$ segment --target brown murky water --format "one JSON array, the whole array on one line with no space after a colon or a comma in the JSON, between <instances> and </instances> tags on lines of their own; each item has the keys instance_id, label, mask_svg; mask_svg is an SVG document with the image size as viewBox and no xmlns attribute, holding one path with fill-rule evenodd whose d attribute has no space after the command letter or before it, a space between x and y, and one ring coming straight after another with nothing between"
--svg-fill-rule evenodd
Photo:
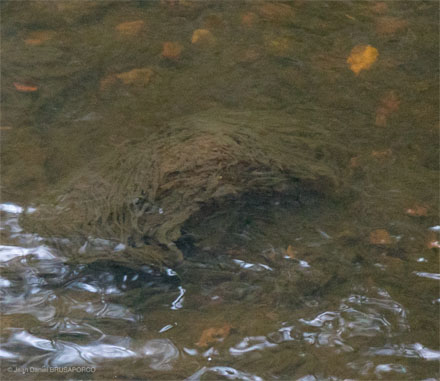
<instances>
[{"instance_id":1,"label":"brown murky water","mask_svg":"<svg viewBox=\"0 0 440 381\"><path fill-rule=\"evenodd\" d=\"M439 309L438 130L438 3L429 1L304 1L279 2L257 1L71 1L5 1L1 2L2 185L0 266L2 379L254 380L439 379ZM319 192L303 192L293 199L282 194L244 195L239 204L211 205L184 225L180 247L186 258L179 266L157 268L148 263L120 263L118 255L127 245L114 237L85 236L80 245L68 237L38 235L20 226L23 213L34 213L97 158L120 154L130 144L149 141L149 137L187 115L218 110L287 115L306 131L312 125L346 150L348 158L337 158L344 171L344 193L330 198ZM99 257L103 252L114 254L114 260L72 261L72 253Z\"/></svg>"}]
</instances>

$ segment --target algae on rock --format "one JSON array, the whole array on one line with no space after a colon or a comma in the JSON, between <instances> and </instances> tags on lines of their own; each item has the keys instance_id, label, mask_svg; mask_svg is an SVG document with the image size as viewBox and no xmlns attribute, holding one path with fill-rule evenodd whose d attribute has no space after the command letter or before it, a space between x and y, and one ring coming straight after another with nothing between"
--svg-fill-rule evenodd
<instances>
[{"instance_id":1,"label":"algae on rock","mask_svg":"<svg viewBox=\"0 0 440 381\"><path fill-rule=\"evenodd\" d=\"M343 188L344 168L349 156L345 149L325 126L300 122L290 115L264 111L234 111L222 109L212 109L197 114L180 118L169 123L167 127L150 135L146 141L131 142L101 157L73 177L69 185L55 194L58 200L55 204L47 202L39 208L38 212L24 217L23 222L27 228L47 234L65 237L92 236L120 241L131 247L130 254L139 247L139 257L147 262L158 258L168 264L182 259L176 244L180 236L183 224L214 201L219 208L224 201L237 200L248 194L267 195L278 193L294 195L301 191L313 190L323 193L334 193ZM111 253L115 258L125 255L123 251Z\"/></svg>"}]
</instances>

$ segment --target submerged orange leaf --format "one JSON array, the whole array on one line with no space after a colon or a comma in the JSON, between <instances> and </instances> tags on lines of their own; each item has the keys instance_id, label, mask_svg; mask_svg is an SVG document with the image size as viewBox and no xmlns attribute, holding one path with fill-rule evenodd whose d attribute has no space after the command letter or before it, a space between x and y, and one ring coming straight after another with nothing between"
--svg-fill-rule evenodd
<instances>
[{"instance_id":1,"label":"submerged orange leaf","mask_svg":"<svg viewBox=\"0 0 440 381\"><path fill-rule=\"evenodd\" d=\"M214 37L210 31L206 29L198 29L193 32L191 41L193 44L206 43L210 43L214 42Z\"/></svg>"},{"instance_id":2,"label":"submerged orange leaf","mask_svg":"<svg viewBox=\"0 0 440 381\"><path fill-rule=\"evenodd\" d=\"M137 34L141 31L144 26L145 22L141 20L137 20L135 21L125 22L117 25L115 28L120 34L127 36L133 36Z\"/></svg>"},{"instance_id":3,"label":"submerged orange leaf","mask_svg":"<svg viewBox=\"0 0 440 381\"><path fill-rule=\"evenodd\" d=\"M371 232L369 237L369 241L371 244L378 245L388 245L392 243L391 237L387 230L383 229L378 229Z\"/></svg>"},{"instance_id":4,"label":"submerged orange leaf","mask_svg":"<svg viewBox=\"0 0 440 381\"><path fill-rule=\"evenodd\" d=\"M257 21L257 16L255 13L251 12L247 12L243 14L241 18L241 22L243 26L250 27L254 26Z\"/></svg>"},{"instance_id":5,"label":"submerged orange leaf","mask_svg":"<svg viewBox=\"0 0 440 381\"><path fill-rule=\"evenodd\" d=\"M117 79L115 75L113 74L111 74L101 79L100 84L100 90L102 91L107 89L117 82Z\"/></svg>"},{"instance_id":6,"label":"submerged orange leaf","mask_svg":"<svg viewBox=\"0 0 440 381\"><path fill-rule=\"evenodd\" d=\"M376 2L375 4L374 2L371 8L372 11L377 14L382 14L387 12L388 10L388 5L384 2Z\"/></svg>"},{"instance_id":7,"label":"submerged orange leaf","mask_svg":"<svg viewBox=\"0 0 440 381\"><path fill-rule=\"evenodd\" d=\"M151 78L153 74L153 70L149 68L141 68L139 69L134 69L130 71L118 74L116 74L116 78L120 79L124 84L129 85L145 85L149 83Z\"/></svg>"},{"instance_id":8,"label":"submerged orange leaf","mask_svg":"<svg viewBox=\"0 0 440 381\"><path fill-rule=\"evenodd\" d=\"M179 58L183 50L183 46L177 42L166 42L163 44L162 57L173 60L175 60Z\"/></svg>"},{"instance_id":9,"label":"submerged orange leaf","mask_svg":"<svg viewBox=\"0 0 440 381\"><path fill-rule=\"evenodd\" d=\"M392 151L390 148L385 150L379 151L372 151L370 155L379 160L384 160L390 158L392 155Z\"/></svg>"},{"instance_id":10,"label":"submerged orange leaf","mask_svg":"<svg viewBox=\"0 0 440 381\"><path fill-rule=\"evenodd\" d=\"M356 168L360 166L360 158L359 156L355 156L350 159L349 166L351 168Z\"/></svg>"},{"instance_id":11,"label":"submerged orange leaf","mask_svg":"<svg viewBox=\"0 0 440 381\"><path fill-rule=\"evenodd\" d=\"M429 241L427 245L428 248L431 249L440 249L440 241Z\"/></svg>"},{"instance_id":12,"label":"submerged orange leaf","mask_svg":"<svg viewBox=\"0 0 440 381\"><path fill-rule=\"evenodd\" d=\"M199 340L196 344L197 346L202 347L206 347L216 342L223 341L229 334L231 329L231 325L226 324L222 327L218 328L209 328L204 330Z\"/></svg>"},{"instance_id":13,"label":"submerged orange leaf","mask_svg":"<svg viewBox=\"0 0 440 381\"><path fill-rule=\"evenodd\" d=\"M17 91L22 92L34 92L38 90L38 87L33 85L29 85L15 82L13 84Z\"/></svg>"},{"instance_id":14,"label":"submerged orange leaf","mask_svg":"<svg viewBox=\"0 0 440 381\"><path fill-rule=\"evenodd\" d=\"M286 252L286 253L291 259L295 259L296 257L296 250L290 245L288 245Z\"/></svg>"},{"instance_id":15,"label":"submerged orange leaf","mask_svg":"<svg viewBox=\"0 0 440 381\"><path fill-rule=\"evenodd\" d=\"M381 99L380 104L376 110L376 114L375 125L381 127L386 127L388 117L394 112L398 110L400 105L400 101L394 91L390 91L384 95Z\"/></svg>"},{"instance_id":16,"label":"submerged orange leaf","mask_svg":"<svg viewBox=\"0 0 440 381\"><path fill-rule=\"evenodd\" d=\"M401 19L393 17L380 17L376 22L376 33L380 35L392 35L401 30L405 29L408 25L408 21Z\"/></svg>"},{"instance_id":17,"label":"submerged orange leaf","mask_svg":"<svg viewBox=\"0 0 440 381\"><path fill-rule=\"evenodd\" d=\"M295 14L294 9L288 4L276 2L274 3L266 3L258 8L259 13L263 19L273 22L278 23L285 23L289 22L294 18Z\"/></svg>"},{"instance_id":18,"label":"submerged orange leaf","mask_svg":"<svg viewBox=\"0 0 440 381\"><path fill-rule=\"evenodd\" d=\"M379 55L378 50L370 45L356 45L352 50L348 58L347 57L347 62L350 66L350 68L357 76L361 70L365 70L370 68L377 59L378 55Z\"/></svg>"},{"instance_id":19,"label":"submerged orange leaf","mask_svg":"<svg viewBox=\"0 0 440 381\"><path fill-rule=\"evenodd\" d=\"M36 46L40 45L49 40L53 38L54 34L54 32L50 31L37 31L29 34L25 40L25 44L28 45L32 46Z\"/></svg>"},{"instance_id":20,"label":"submerged orange leaf","mask_svg":"<svg viewBox=\"0 0 440 381\"><path fill-rule=\"evenodd\" d=\"M406 209L406 214L410 216L417 217L427 216L428 214L428 208L425 206L417 205L415 205L411 208Z\"/></svg>"}]
</instances>

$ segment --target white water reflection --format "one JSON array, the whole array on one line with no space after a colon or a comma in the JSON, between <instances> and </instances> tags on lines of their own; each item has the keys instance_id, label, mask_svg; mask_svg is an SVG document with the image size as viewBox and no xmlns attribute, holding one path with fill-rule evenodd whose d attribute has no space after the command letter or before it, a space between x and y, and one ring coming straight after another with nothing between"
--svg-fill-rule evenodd
<instances>
[{"instance_id":1,"label":"white water reflection","mask_svg":"<svg viewBox=\"0 0 440 381\"><path fill-rule=\"evenodd\" d=\"M252 351L261 350L268 348L276 347L277 344L269 342L265 336L252 336L250 337L246 337L239 343L234 347L229 349L230 354L234 356L239 356Z\"/></svg>"},{"instance_id":2,"label":"white water reflection","mask_svg":"<svg viewBox=\"0 0 440 381\"><path fill-rule=\"evenodd\" d=\"M372 348L367 352L371 355L390 356L394 356L410 358L421 358L427 360L440 360L440 351L431 349L425 347L419 343L414 344L404 345L388 345L382 348Z\"/></svg>"},{"instance_id":3,"label":"white water reflection","mask_svg":"<svg viewBox=\"0 0 440 381\"><path fill-rule=\"evenodd\" d=\"M178 287L179 291L179 295L178 296L172 303L171 309L173 310L177 310L182 308L183 307L184 295L186 291L185 289L180 286Z\"/></svg>"},{"instance_id":4,"label":"white water reflection","mask_svg":"<svg viewBox=\"0 0 440 381\"><path fill-rule=\"evenodd\" d=\"M21 247L4 245L0 245L0 262L6 262L18 257L22 257L30 255L34 255L39 259L54 259L55 256L48 247L43 245L41 246L30 248L25 248Z\"/></svg>"},{"instance_id":5,"label":"white water reflection","mask_svg":"<svg viewBox=\"0 0 440 381\"><path fill-rule=\"evenodd\" d=\"M12 203L2 203L4 204L0 204L0 211L13 214L20 214L22 213L24 209L22 207Z\"/></svg>"},{"instance_id":6,"label":"white water reflection","mask_svg":"<svg viewBox=\"0 0 440 381\"><path fill-rule=\"evenodd\" d=\"M147 342L145 346L141 350L141 354L147 356L150 360L150 367L155 370L159 370L163 371L172 369L173 364L179 356L179 352L176 346L168 339L155 339Z\"/></svg>"},{"instance_id":7,"label":"white water reflection","mask_svg":"<svg viewBox=\"0 0 440 381\"><path fill-rule=\"evenodd\" d=\"M260 271L265 270L272 271L274 270L270 267L264 264L259 263L253 264L255 263L248 263L242 260L236 259L235 259L232 261L240 266L240 268L247 269L255 271Z\"/></svg>"},{"instance_id":8,"label":"white water reflection","mask_svg":"<svg viewBox=\"0 0 440 381\"><path fill-rule=\"evenodd\" d=\"M436 273L420 272L412 272L416 275L420 277L437 280L440 280L440 274Z\"/></svg>"},{"instance_id":9,"label":"white water reflection","mask_svg":"<svg viewBox=\"0 0 440 381\"><path fill-rule=\"evenodd\" d=\"M155 370L171 370L173 364L179 357L179 351L175 345L168 339L156 339L147 341L143 346L134 345L131 339L104 335L97 341L93 341L85 345L78 344L61 340L52 340L46 339L33 335L26 331L14 332L9 339L3 346L7 348L12 348L20 350L26 348L33 348L41 352L34 356L35 360L44 359L44 366L88 365L96 364L106 360L112 360L132 357L135 358L146 357L149 361L149 366ZM7 349L2 348L0 352L1 357L10 359L19 358L19 354Z\"/></svg>"},{"instance_id":10,"label":"white water reflection","mask_svg":"<svg viewBox=\"0 0 440 381\"><path fill-rule=\"evenodd\" d=\"M212 373L223 377L229 380L255 381L263 381L262 378L255 375L237 370L231 367L223 366L216 366L212 367L204 367L199 370L191 376L186 379L186 381L196 381L201 380L202 376L208 373Z\"/></svg>"},{"instance_id":11,"label":"white water reflection","mask_svg":"<svg viewBox=\"0 0 440 381\"><path fill-rule=\"evenodd\" d=\"M390 345L389 341L409 331L406 309L383 288L364 295L361 290L340 299L330 308L321 308L321 299L317 296L305 303L307 313L283 320L266 332L260 330L240 335L241 327L226 340L217 343L208 349L189 349L197 339L178 341L173 338L180 333L182 315L190 311L183 308L185 298L191 301L193 289L178 285L181 277L171 268L163 268L163 277L175 283L163 286L163 279L151 268L145 265L139 270L99 265L92 266L78 265L72 266L63 262L57 251L40 243L43 238L25 234L18 224L17 214L25 208L8 208L16 212L8 212L2 226L6 226L11 237L22 246L0 245L1 266L7 271L0 279L3 315L15 315L25 322L31 316L40 322L36 330L29 329L20 321L7 323L13 325L6 330L0 353L5 362L52 366L87 365L123 359L144 361L151 370L162 372L174 371L183 358L206 362L215 366L203 366L187 380L196 380L215 377L234 380L263 380L272 376L253 374L247 365L239 370L231 365L231 359L244 364L252 363L254 358L266 359L297 346L302 351L295 354L307 360L307 347L313 346L315 350L338 355L343 352L363 357L362 361L349 363L347 367L366 377L375 378L397 377L410 374L394 363L393 356L418 359L422 361L440 360L439 352L419 344ZM146 293L160 300L154 307L164 308L164 319L153 327L143 323L149 312L139 311L137 305L147 298ZM247 269L246 273L258 276L277 276L279 270L260 263L252 263L235 259L235 268ZM122 244L89 236L83 244L83 251L120 250ZM320 374L302 376L303 380L323 379ZM148 336L137 337L139 326L148 331ZM381 356L389 356L390 361L375 362ZM310 266L306 261L298 263L302 267ZM170 308L175 311L170 321ZM234 342L232 346L224 347L230 341ZM219 295L211 301L221 300ZM129 295L134 295L133 300L128 300ZM162 289L168 293L161 296Z\"/></svg>"}]
</instances>

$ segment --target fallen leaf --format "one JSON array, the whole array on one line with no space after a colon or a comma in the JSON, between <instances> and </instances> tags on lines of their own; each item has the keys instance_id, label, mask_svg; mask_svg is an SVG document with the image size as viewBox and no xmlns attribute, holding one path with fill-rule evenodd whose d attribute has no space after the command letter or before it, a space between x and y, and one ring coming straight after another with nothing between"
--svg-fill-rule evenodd
<instances>
[{"instance_id":1,"label":"fallen leaf","mask_svg":"<svg viewBox=\"0 0 440 381\"><path fill-rule=\"evenodd\" d=\"M259 7L258 11L261 17L266 20L277 23L285 23L289 22L294 18L295 14L293 9L289 4L274 2L276 3L267 3Z\"/></svg>"},{"instance_id":2,"label":"fallen leaf","mask_svg":"<svg viewBox=\"0 0 440 381\"><path fill-rule=\"evenodd\" d=\"M216 328L209 328L204 330L199 340L196 344L197 346L202 347L206 347L217 342L223 341L229 334L231 329L231 325L226 324L222 327Z\"/></svg>"},{"instance_id":3,"label":"fallen leaf","mask_svg":"<svg viewBox=\"0 0 440 381\"><path fill-rule=\"evenodd\" d=\"M103 91L107 89L117 82L117 79L115 75L113 74L111 74L101 79L100 84L100 90Z\"/></svg>"},{"instance_id":4,"label":"fallen leaf","mask_svg":"<svg viewBox=\"0 0 440 381\"><path fill-rule=\"evenodd\" d=\"M292 259L296 259L297 255L296 250L290 245L288 245L286 252L287 256L288 256Z\"/></svg>"},{"instance_id":5,"label":"fallen leaf","mask_svg":"<svg viewBox=\"0 0 440 381\"><path fill-rule=\"evenodd\" d=\"M214 42L214 37L210 31L206 29L198 29L193 32L191 41L193 44L210 43Z\"/></svg>"},{"instance_id":6,"label":"fallen leaf","mask_svg":"<svg viewBox=\"0 0 440 381\"><path fill-rule=\"evenodd\" d=\"M271 320L273 321L277 321L279 318L279 314L276 313L272 311L265 313L265 316Z\"/></svg>"},{"instance_id":7,"label":"fallen leaf","mask_svg":"<svg viewBox=\"0 0 440 381\"><path fill-rule=\"evenodd\" d=\"M290 40L286 37L279 37L273 38L267 37L265 40L265 46L268 52L275 56L279 57L283 57L288 56L292 49Z\"/></svg>"},{"instance_id":8,"label":"fallen leaf","mask_svg":"<svg viewBox=\"0 0 440 381\"><path fill-rule=\"evenodd\" d=\"M372 151L371 156L379 160L384 160L390 158L392 155L392 151L390 148L385 150L379 151Z\"/></svg>"},{"instance_id":9,"label":"fallen leaf","mask_svg":"<svg viewBox=\"0 0 440 381\"><path fill-rule=\"evenodd\" d=\"M254 26L257 21L257 16L255 13L251 12L247 12L242 15L241 20L242 25L247 27L249 28L253 26Z\"/></svg>"},{"instance_id":10,"label":"fallen leaf","mask_svg":"<svg viewBox=\"0 0 440 381\"><path fill-rule=\"evenodd\" d=\"M427 245L428 249L440 249L440 241L429 241Z\"/></svg>"},{"instance_id":11,"label":"fallen leaf","mask_svg":"<svg viewBox=\"0 0 440 381\"><path fill-rule=\"evenodd\" d=\"M399 108L400 102L395 91L389 91L381 100L382 105L390 112L394 112L398 110Z\"/></svg>"},{"instance_id":12,"label":"fallen leaf","mask_svg":"<svg viewBox=\"0 0 440 381\"><path fill-rule=\"evenodd\" d=\"M29 34L25 40L25 44L28 45L32 46L36 46L40 45L49 40L52 39L55 33L52 31L37 31Z\"/></svg>"},{"instance_id":13,"label":"fallen leaf","mask_svg":"<svg viewBox=\"0 0 440 381\"><path fill-rule=\"evenodd\" d=\"M116 78L120 79L124 84L129 85L145 85L149 83L151 78L153 74L153 70L149 68L141 68L139 69L134 69L130 71L118 74L116 74Z\"/></svg>"},{"instance_id":14,"label":"fallen leaf","mask_svg":"<svg viewBox=\"0 0 440 381\"><path fill-rule=\"evenodd\" d=\"M371 232L369 237L369 241L371 244L378 245L388 245L392 243L391 237L387 230L383 229L378 229Z\"/></svg>"},{"instance_id":15,"label":"fallen leaf","mask_svg":"<svg viewBox=\"0 0 440 381\"><path fill-rule=\"evenodd\" d=\"M183 46L177 42L166 42L163 44L162 57L172 60L175 60L179 58L183 50Z\"/></svg>"},{"instance_id":16,"label":"fallen leaf","mask_svg":"<svg viewBox=\"0 0 440 381\"><path fill-rule=\"evenodd\" d=\"M405 29L408 25L408 21L401 19L393 17L381 17L376 20L376 33L383 36L386 35L392 35L401 30Z\"/></svg>"},{"instance_id":17,"label":"fallen leaf","mask_svg":"<svg viewBox=\"0 0 440 381\"><path fill-rule=\"evenodd\" d=\"M203 27L207 29L216 28L220 28L224 27L224 22L222 18L218 15L217 15L214 14L206 16L203 20Z\"/></svg>"},{"instance_id":18,"label":"fallen leaf","mask_svg":"<svg viewBox=\"0 0 440 381\"><path fill-rule=\"evenodd\" d=\"M385 127L387 124L388 117L393 113L398 110L400 105L400 101L397 96L397 94L393 91L389 91L381 98L380 103L376 111L375 125L381 127Z\"/></svg>"},{"instance_id":19,"label":"fallen leaf","mask_svg":"<svg viewBox=\"0 0 440 381\"><path fill-rule=\"evenodd\" d=\"M371 8L372 11L377 14L382 14L387 12L388 10L388 5L384 2L376 2L375 4L374 2Z\"/></svg>"},{"instance_id":20,"label":"fallen leaf","mask_svg":"<svg viewBox=\"0 0 440 381\"><path fill-rule=\"evenodd\" d=\"M238 61L243 63L247 63L256 61L260 56L260 52L257 50L253 48L249 48L249 49L244 50L238 58Z\"/></svg>"},{"instance_id":21,"label":"fallen leaf","mask_svg":"<svg viewBox=\"0 0 440 381\"><path fill-rule=\"evenodd\" d=\"M358 156L354 157L353 156L350 160L349 167L352 168L356 168L360 166L360 161L359 163L360 157Z\"/></svg>"},{"instance_id":22,"label":"fallen leaf","mask_svg":"<svg viewBox=\"0 0 440 381\"><path fill-rule=\"evenodd\" d=\"M120 34L127 36L134 36L138 34L143 28L145 24L143 20L137 20L135 21L131 21L118 24L115 28Z\"/></svg>"},{"instance_id":23,"label":"fallen leaf","mask_svg":"<svg viewBox=\"0 0 440 381\"><path fill-rule=\"evenodd\" d=\"M22 92L33 92L38 91L38 86L25 84L14 82L13 84L17 91Z\"/></svg>"},{"instance_id":24,"label":"fallen leaf","mask_svg":"<svg viewBox=\"0 0 440 381\"><path fill-rule=\"evenodd\" d=\"M406 209L405 213L410 216L417 217L427 216L428 214L428 208L425 206L419 205L415 205L411 208Z\"/></svg>"},{"instance_id":25,"label":"fallen leaf","mask_svg":"<svg viewBox=\"0 0 440 381\"><path fill-rule=\"evenodd\" d=\"M357 76L361 70L365 70L370 68L377 59L378 55L379 55L378 50L370 45L356 45L352 50L348 58L347 59L347 63L350 64L350 68Z\"/></svg>"}]
</instances>

